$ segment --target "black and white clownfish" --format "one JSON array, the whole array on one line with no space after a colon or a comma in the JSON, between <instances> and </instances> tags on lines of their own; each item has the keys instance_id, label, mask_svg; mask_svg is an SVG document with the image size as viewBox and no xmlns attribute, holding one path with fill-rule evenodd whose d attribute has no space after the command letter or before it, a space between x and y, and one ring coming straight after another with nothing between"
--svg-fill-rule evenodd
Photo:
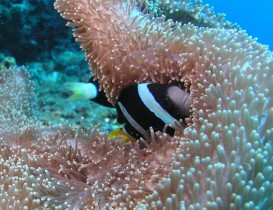
<instances>
[{"instance_id":1,"label":"black and white clownfish","mask_svg":"<svg viewBox=\"0 0 273 210\"><path fill-rule=\"evenodd\" d=\"M132 139L140 139L141 137L148 141L149 137L149 131L151 126L154 131L163 131L173 137L175 131L174 127L175 121L184 120L190 117L190 112L192 101L188 91L182 88L178 83L168 84L146 83L142 83L140 84L135 84L123 89L120 94L114 107L116 108L117 112L117 122L124 125L123 130L117 130L110 132L109 137L120 135L125 131L129 138L124 138L124 140L133 141ZM107 99L103 91L98 91L99 84L97 82L93 82L91 77L89 83L68 83L65 87L74 93L71 99L89 99L107 107L113 107L113 106ZM139 144L142 149L146 146L139 140Z\"/></svg>"}]
</instances>

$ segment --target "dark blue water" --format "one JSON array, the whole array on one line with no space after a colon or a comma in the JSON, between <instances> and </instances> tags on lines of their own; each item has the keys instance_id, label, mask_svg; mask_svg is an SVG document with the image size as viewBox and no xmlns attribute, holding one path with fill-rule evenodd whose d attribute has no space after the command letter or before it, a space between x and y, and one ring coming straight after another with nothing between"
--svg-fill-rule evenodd
<instances>
[{"instance_id":1,"label":"dark blue water","mask_svg":"<svg viewBox=\"0 0 273 210\"><path fill-rule=\"evenodd\" d=\"M226 13L226 19L232 22L238 23L242 28L246 30L248 34L254 37L258 38L258 42L263 44L268 45L271 51L273 50L273 0L261 0L257 1L251 0L203 0L203 3L207 3L214 7L216 12Z\"/></svg>"}]
</instances>

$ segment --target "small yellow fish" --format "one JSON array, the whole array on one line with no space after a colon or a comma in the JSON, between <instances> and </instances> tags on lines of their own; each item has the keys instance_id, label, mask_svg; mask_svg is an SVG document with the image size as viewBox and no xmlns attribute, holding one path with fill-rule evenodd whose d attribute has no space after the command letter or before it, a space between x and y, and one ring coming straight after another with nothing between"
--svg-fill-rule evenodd
<instances>
[{"instance_id":1,"label":"small yellow fish","mask_svg":"<svg viewBox=\"0 0 273 210\"><path fill-rule=\"evenodd\" d=\"M137 140L130 136L121 128L117 128L117 129L111 131L108 136L110 140L118 139L124 141L132 143L135 143Z\"/></svg>"}]
</instances>

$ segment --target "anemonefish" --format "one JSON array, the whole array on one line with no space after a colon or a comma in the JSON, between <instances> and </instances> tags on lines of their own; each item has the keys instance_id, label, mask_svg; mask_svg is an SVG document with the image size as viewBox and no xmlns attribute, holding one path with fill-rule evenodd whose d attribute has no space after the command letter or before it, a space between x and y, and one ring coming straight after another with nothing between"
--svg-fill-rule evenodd
<instances>
[{"instance_id":1,"label":"anemonefish","mask_svg":"<svg viewBox=\"0 0 273 210\"><path fill-rule=\"evenodd\" d=\"M154 132L159 131L163 131L173 137L175 131L174 127L175 121L184 120L190 117L190 112L192 101L188 90L187 90L177 83L169 84L145 83L132 85L122 90L114 107L116 108L117 112L117 119L118 123L124 124L123 132L120 130L109 134L114 137L116 133L120 134L125 131L128 136L128 139L140 139L141 137L147 141L149 138L149 131L152 126ZM89 83L67 83L65 87L75 94L70 99L89 99L105 106L112 107L113 106L107 99L103 91L98 91L98 82L92 82L92 77ZM145 144L139 141L140 148L144 148Z\"/></svg>"}]
</instances>

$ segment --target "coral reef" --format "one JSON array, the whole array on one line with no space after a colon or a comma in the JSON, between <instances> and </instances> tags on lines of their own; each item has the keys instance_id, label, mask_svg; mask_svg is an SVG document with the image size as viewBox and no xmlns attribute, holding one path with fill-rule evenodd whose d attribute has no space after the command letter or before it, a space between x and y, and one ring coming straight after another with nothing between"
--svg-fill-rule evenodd
<instances>
[{"instance_id":1,"label":"coral reef","mask_svg":"<svg viewBox=\"0 0 273 210\"><path fill-rule=\"evenodd\" d=\"M0 70L7 68L9 68L15 66L16 66L16 61L14 57L6 57L4 54L0 53Z\"/></svg>"},{"instance_id":2,"label":"coral reef","mask_svg":"<svg viewBox=\"0 0 273 210\"><path fill-rule=\"evenodd\" d=\"M69 30L65 28L64 21L57 16L52 6L53 0L31 0L11 0L9 1L1 1L0 4L1 13L0 14L1 22L0 31L1 29L0 38L1 51L7 55L15 57L19 64L39 59L42 60L50 57L50 51L54 49L56 45L65 46L67 50L69 48L73 49L73 45L71 41L71 34Z\"/></svg>"},{"instance_id":3,"label":"coral reef","mask_svg":"<svg viewBox=\"0 0 273 210\"><path fill-rule=\"evenodd\" d=\"M172 0L168 1L156 0L139 0L139 5L141 5L142 12L148 13L152 13L154 17L164 16L166 20L170 19L175 22L177 21L182 24L190 23L197 26L202 27L218 28L233 29L240 29L240 26L238 24L229 22L230 21L225 20L225 14L218 14L214 13L213 9L208 5L203 5L202 0L186 1Z\"/></svg>"},{"instance_id":4,"label":"coral reef","mask_svg":"<svg viewBox=\"0 0 273 210\"><path fill-rule=\"evenodd\" d=\"M43 90L49 83L55 83L51 92L57 100L61 95L58 89L58 80L65 76L48 65L51 70L43 76L44 80L40 81L39 75L45 67L34 63L36 72L30 68L5 66L0 72L0 205L1 209L41 209L191 209L270 209L273 202L273 149L273 91L271 87L273 76L273 66L272 53L249 36L238 27L227 22L220 16L205 17L213 12L208 8L200 6L200 1L182 0L178 11L195 20L194 24L188 23L173 23L172 19L180 20L169 8L174 8L173 4L181 1L170 1L170 5L150 5L146 11L144 1L98 0L56 0L55 7L63 16L71 21L69 25L74 27L74 35L81 44L93 72L105 90L113 104L121 89L131 84L146 81L165 83L176 80L183 81L190 86L192 101L192 119L187 121L187 128L177 129L174 138L163 133L150 131L152 142L145 150L140 150L138 146L117 140L109 141L106 133L102 132L95 126L91 129L70 124L49 125L39 118L37 111L39 104L29 73L31 70ZM78 56L65 52L59 57ZM168 20L158 17L166 12ZM158 14L149 12L158 7ZM11 1L3 4L14 4L19 1ZM79 75L72 69L71 74Z\"/></svg>"},{"instance_id":5,"label":"coral reef","mask_svg":"<svg viewBox=\"0 0 273 210\"><path fill-rule=\"evenodd\" d=\"M69 94L62 85L66 82L79 81L88 82L90 75L83 67L81 77L78 72L74 75L71 75L72 71L68 72L67 68L63 68L62 71L54 68L60 65L55 60L63 60L63 64L69 64L70 59L81 57L81 55L77 56L72 52L64 51L60 58L56 58L51 66L51 62L47 63L33 62L27 65L26 68L31 74L31 80L35 83L34 86L35 87L38 101L38 117L41 122L45 124L51 124L55 125L66 122L72 124L76 124L87 128L95 124L101 124L100 130L107 131L114 129L117 123L115 110L101 106L99 106L95 103L90 101L72 101L68 100ZM74 66L79 71L83 59L79 59L76 63L80 65ZM66 55L73 55L71 56L64 56ZM68 65L68 67L74 65Z\"/></svg>"},{"instance_id":6,"label":"coral reef","mask_svg":"<svg viewBox=\"0 0 273 210\"><path fill-rule=\"evenodd\" d=\"M0 117L0 133L5 134L9 133L10 137L15 133L22 133L27 129L29 125L34 124L39 121L35 118L38 107L36 95L33 88L33 81L30 80L30 75L28 71L24 67L18 68L15 66L6 68L0 70L0 101L1 99L0 108L1 112Z\"/></svg>"}]
</instances>

